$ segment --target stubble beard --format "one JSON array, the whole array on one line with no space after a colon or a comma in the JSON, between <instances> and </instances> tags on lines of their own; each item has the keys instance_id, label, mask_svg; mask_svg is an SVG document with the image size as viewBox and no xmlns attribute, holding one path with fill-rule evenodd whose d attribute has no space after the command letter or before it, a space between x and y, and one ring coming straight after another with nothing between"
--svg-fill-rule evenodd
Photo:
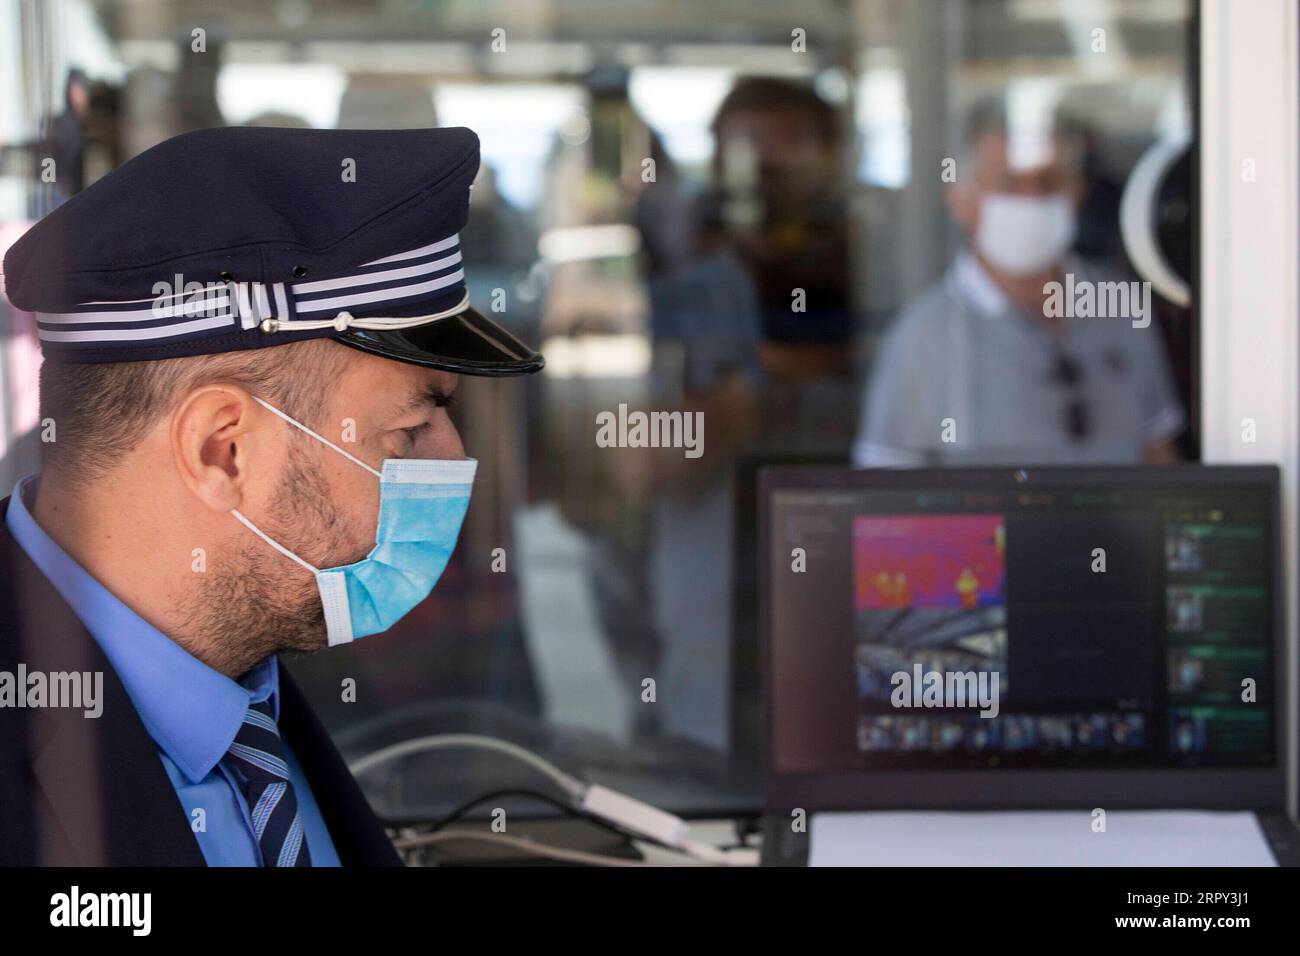
<instances>
[{"instance_id":1,"label":"stubble beard","mask_svg":"<svg viewBox=\"0 0 1300 956\"><path fill-rule=\"evenodd\" d=\"M249 531L247 538L220 567L209 569L192 608L193 629L206 650L205 661L223 673L241 675L271 655L285 651L312 652L326 647L326 629L322 605L314 576ZM315 457L297 440L291 446L287 464L266 523L258 526L271 538L318 567L338 567L359 560L349 528L331 502L330 489Z\"/></svg>"}]
</instances>

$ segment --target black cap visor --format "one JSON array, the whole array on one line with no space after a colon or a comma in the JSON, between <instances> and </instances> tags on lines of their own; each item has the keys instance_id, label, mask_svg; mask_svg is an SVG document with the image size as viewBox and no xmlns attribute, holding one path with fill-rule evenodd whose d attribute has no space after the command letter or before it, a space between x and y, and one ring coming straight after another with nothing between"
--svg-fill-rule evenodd
<instances>
[{"instance_id":1,"label":"black cap visor","mask_svg":"<svg viewBox=\"0 0 1300 956\"><path fill-rule=\"evenodd\" d=\"M353 328L335 338L340 343L390 359L462 374L482 376L514 376L536 372L544 366L543 355L531 349L502 327L470 307L457 315L408 328L382 331Z\"/></svg>"}]
</instances>

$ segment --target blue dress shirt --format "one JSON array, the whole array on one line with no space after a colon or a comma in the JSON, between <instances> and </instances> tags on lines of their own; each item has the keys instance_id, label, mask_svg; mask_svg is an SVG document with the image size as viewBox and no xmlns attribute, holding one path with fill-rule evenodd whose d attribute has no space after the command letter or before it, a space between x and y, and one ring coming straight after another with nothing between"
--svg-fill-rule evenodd
<instances>
[{"instance_id":1,"label":"blue dress shirt","mask_svg":"<svg viewBox=\"0 0 1300 956\"><path fill-rule=\"evenodd\" d=\"M20 479L10 498L6 523L11 534L85 625L110 662L155 744L166 772L187 815L204 858L211 866L261 866L261 855L245 799L223 759L234 740L250 703L271 699L274 714L279 717L278 662L272 654L237 682L206 665L128 608L57 545L32 518L27 500L36 490L39 474ZM283 747L314 866L339 866L339 858L303 770L286 742Z\"/></svg>"}]
</instances>

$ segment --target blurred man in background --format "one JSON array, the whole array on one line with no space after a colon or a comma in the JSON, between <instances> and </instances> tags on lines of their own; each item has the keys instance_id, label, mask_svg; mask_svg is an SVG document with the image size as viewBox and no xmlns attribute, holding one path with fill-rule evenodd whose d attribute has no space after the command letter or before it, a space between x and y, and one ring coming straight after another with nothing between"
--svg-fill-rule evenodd
<instances>
[{"instance_id":1,"label":"blurred man in background","mask_svg":"<svg viewBox=\"0 0 1300 956\"><path fill-rule=\"evenodd\" d=\"M90 107L90 90L86 73L75 67L69 70L65 83L64 110L50 121L48 154L55 162L55 189L61 201L81 191L85 184L85 127Z\"/></svg>"},{"instance_id":2,"label":"blurred man in background","mask_svg":"<svg viewBox=\"0 0 1300 956\"><path fill-rule=\"evenodd\" d=\"M1107 314L1099 305L1124 277L1110 274L1070 252L1077 233L1077 211L1086 191L1081 172L1082 144L1076 133L1057 123L1012 122L1001 100L983 103L972 112L947 194L950 211L966 243L943 279L903 309L883 342L867 387L853 458L860 466L916 466L938 464L1165 462L1177 458L1173 441L1186 424L1157 328L1151 324L1149 292L1144 299L1140 284L1124 282L1124 314Z\"/></svg>"},{"instance_id":3,"label":"blurred man in background","mask_svg":"<svg viewBox=\"0 0 1300 956\"><path fill-rule=\"evenodd\" d=\"M649 561L654 623L661 640L660 672L675 694L659 708L662 730L723 751L729 746L733 519L732 469L738 455L761 449L845 451L857 398L851 370L852 336L841 123L835 107L808 85L767 77L740 78L722 101L711 124L715 145L706 194L694 204L677 188L648 190L637 214L648 255L648 287L659 402L705 414L705 455L696 461L672 449L653 460L653 536ZM670 162L660 183L676 186Z\"/></svg>"},{"instance_id":4,"label":"blurred man in background","mask_svg":"<svg viewBox=\"0 0 1300 956\"><path fill-rule=\"evenodd\" d=\"M750 78L739 81L721 103L711 126L716 142L712 165L713 188L703 227L714 240L732 249L746 268L758 292L762 327L761 357L768 377L775 382L801 381L850 372L849 342L853 331L849 301L848 258L841 122L835 107L807 86L777 78Z\"/></svg>"}]
</instances>

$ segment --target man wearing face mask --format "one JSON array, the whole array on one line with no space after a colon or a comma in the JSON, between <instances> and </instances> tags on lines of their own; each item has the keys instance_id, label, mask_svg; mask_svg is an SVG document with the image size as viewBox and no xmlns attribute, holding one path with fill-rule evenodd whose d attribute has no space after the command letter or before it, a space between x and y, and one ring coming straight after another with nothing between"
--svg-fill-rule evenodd
<instances>
[{"instance_id":1,"label":"man wearing face mask","mask_svg":"<svg viewBox=\"0 0 1300 956\"><path fill-rule=\"evenodd\" d=\"M35 225L5 256L6 293L15 306L35 312L42 345L43 472L21 480L1 507L0 578L0 865L229 865L285 867L398 864L398 858L343 762L277 655L318 650L383 632L430 594L454 549L476 472L446 411L460 374L506 376L538 371L543 358L469 306L458 242L478 161L478 137L464 129L377 131L234 128L199 131L169 140L123 165ZM93 701L33 697L32 675L81 675Z\"/></svg>"},{"instance_id":2,"label":"man wearing face mask","mask_svg":"<svg viewBox=\"0 0 1300 956\"><path fill-rule=\"evenodd\" d=\"M941 281L910 303L895 321L877 354L860 419L853 459L861 466L917 466L943 464L988 464L1168 462L1177 458L1173 441L1186 424L1159 334L1137 284L1127 286L1129 312L1111 315L1074 307L1071 290L1089 289L1098 303L1104 289L1128 280L1070 252L1077 233L1077 210L1086 190L1081 176L1082 142L1065 127L1037 128L1011 122L1001 101L982 104L972 113L946 200L967 243Z\"/></svg>"}]
</instances>

